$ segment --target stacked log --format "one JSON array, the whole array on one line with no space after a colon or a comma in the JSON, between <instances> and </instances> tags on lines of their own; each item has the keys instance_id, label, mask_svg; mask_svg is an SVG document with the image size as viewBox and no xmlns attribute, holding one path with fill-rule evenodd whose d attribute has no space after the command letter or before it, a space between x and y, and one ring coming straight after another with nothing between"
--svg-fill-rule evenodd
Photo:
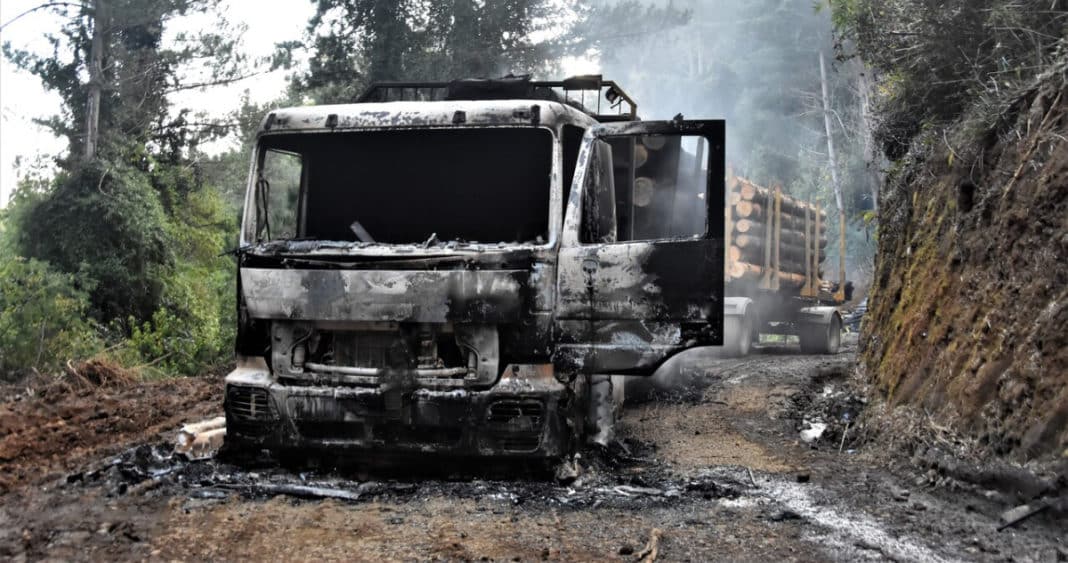
<instances>
[{"instance_id":1,"label":"stacked log","mask_svg":"<svg viewBox=\"0 0 1068 563\"><path fill-rule=\"evenodd\" d=\"M778 229L775 221L776 191L760 186L746 179L729 175L727 185L727 206L729 211L727 221L729 246L727 250L726 280L768 281L778 263L778 283L799 287L806 284L806 276L815 267L819 268L826 255L827 238L826 234L827 214L816 206L780 193L778 205ZM816 272L815 281L822 277L822 271Z\"/></svg>"}]
</instances>

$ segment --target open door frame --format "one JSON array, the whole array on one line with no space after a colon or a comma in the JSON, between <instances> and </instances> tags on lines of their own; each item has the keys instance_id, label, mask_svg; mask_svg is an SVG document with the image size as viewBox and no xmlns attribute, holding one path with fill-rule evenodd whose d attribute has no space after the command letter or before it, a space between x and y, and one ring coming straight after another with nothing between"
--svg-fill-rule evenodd
<instances>
[{"instance_id":1,"label":"open door frame","mask_svg":"<svg viewBox=\"0 0 1068 563\"><path fill-rule=\"evenodd\" d=\"M695 346L722 344L724 239L725 123L721 120L696 121L678 120L603 124L586 131L564 219L559 256L556 319L558 342L554 359L558 371L565 373L648 375L674 354ZM648 135L701 136L707 142L706 229L701 236L587 243L581 242L583 209L602 182L613 181L602 172L590 167L597 164L598 141Z\"/></svg>"}]
</instances>

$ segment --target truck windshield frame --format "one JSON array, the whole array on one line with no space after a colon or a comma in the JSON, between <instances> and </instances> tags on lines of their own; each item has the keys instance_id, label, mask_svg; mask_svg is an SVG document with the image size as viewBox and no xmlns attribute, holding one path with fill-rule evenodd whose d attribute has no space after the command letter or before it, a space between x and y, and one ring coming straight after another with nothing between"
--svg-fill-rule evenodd
<instances>
[{"instance_id":1,"label":"truck windshield frame","mask_svg":"<svg viewBox=\"0 0 1068 563\"><path fill-rule=\"evenodd\" d=\"M245 230L255 243L302 240L391 245L466 243L540 245L549 240L556 137L547 127L456 127L416 129L367 129L339 132L308 132L262 135L258 143ZM271 161L286 162L283 166L274 166ZM284 214L278 206L289 206Z\"/></svg>"}]
</instances>

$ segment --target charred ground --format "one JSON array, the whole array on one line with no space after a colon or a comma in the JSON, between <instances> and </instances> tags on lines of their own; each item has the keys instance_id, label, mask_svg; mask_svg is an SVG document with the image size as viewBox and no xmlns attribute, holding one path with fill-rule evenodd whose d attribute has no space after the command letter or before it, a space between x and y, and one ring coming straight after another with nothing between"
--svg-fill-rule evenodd
<instances>
[{"instance_id":1,"label":"charred ground","mask_svg":"<svg viewBox=\"0 0 1068 563\"><path fill-rule=\"evenodd\" d=\"M766 559L805 560L829 558L915 560L993 559L1052 560L1068 556L1057 522L1046 513L999 533L995 529L1004 499L895 457L868 439L861 388L852 378L853 351L830 357L800 356L792 345L764 345L748 359L722 359L707 351L693 351L632 394L638 400L624 412L621 446L602 453L586 452L579 462L583 470L574 481L505 481L479 478L414 480L270 467L235 466L222 461L186 462L172 458L169 429L219 409L219 381L189 380L181 412L141 418L140 430L120 435L92 453L73 448L54 454L55 473L21 477L2 498L0 552L5 557L89 559L386 559L525 560L548 559L640 559L654 546L660 560ZM125 412L153 412L161 387L135 386L56 395L52 425L62 419L63 404L120 394L130 403ZM93 442L94 426L78 424L73 441ZM103 404L93 420L110 421L127 417ZM821 436L809 444L799 433L826 424ZM9 397L4 409L17 409L20 402Z\"/></svg>"}]
</instances>

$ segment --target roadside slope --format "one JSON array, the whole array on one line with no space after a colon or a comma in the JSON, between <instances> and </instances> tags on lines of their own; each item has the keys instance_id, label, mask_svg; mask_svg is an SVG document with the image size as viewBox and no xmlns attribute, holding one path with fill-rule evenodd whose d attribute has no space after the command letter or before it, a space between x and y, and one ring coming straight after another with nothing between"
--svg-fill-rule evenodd
<instances>
[{"instance_id":1,"label":"roadside slope","mask_svg":"<svg viewBox=\"0 0 1068 563\"><path fill-rule=\"evenodd\" d=\"M913 405L973 439L987 452L1020 460L1068 454L1068 154L1068 60L1003 109L995 127L978 126L978 117L962 120L949 135L929 133L914 142L912 152L881 193L880 242L871 305L862 336L862 363L892 405Z\"/></svg>"}]
</instances>

